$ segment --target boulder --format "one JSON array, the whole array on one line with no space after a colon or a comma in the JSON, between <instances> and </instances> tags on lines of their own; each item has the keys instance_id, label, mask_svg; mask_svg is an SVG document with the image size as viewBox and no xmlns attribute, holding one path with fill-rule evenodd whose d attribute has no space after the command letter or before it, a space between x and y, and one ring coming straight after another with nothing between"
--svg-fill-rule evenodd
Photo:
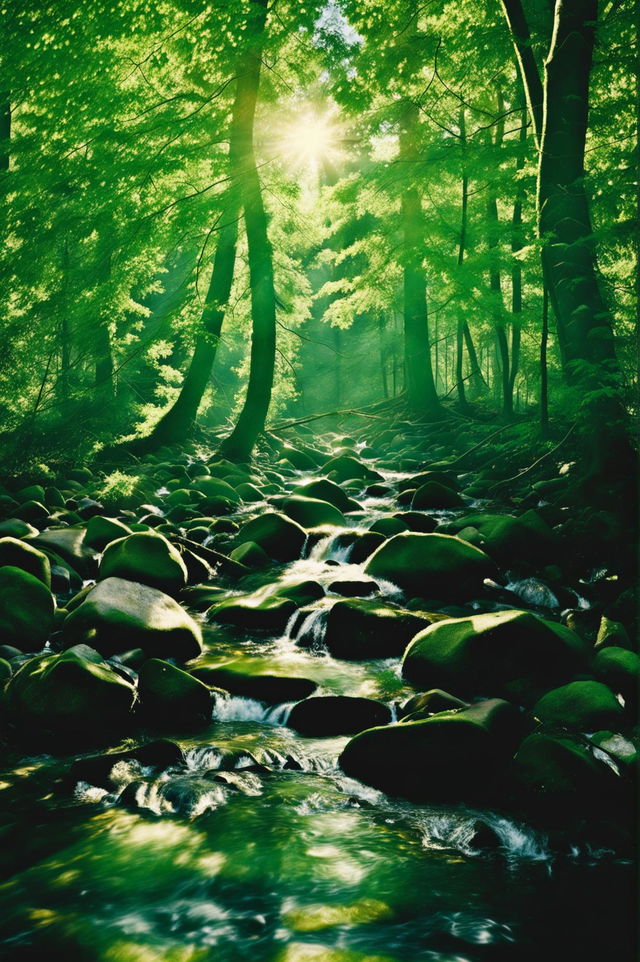
<instances>
[{"instance_id":1,"label":"boulder","mask_svg":"<svg viewBox=\"0 0 640 962\"><path fill-rule=\"evenodd\" d=\"M318 499L329 503L335 506L340 512L347 512L359 508L358 504L346 494L338 484L325 478L320 478L303 485L297 487L293 489L293 495L299 495L310 498Z\"/></svg>"},{"instance_id":2,"label":"boulder","mask_svg":"<svg viewBox=\"0 0 640 962\"><path fill-rule=\"evenodd\" d=\"M368 698L340 696L320 696L305 699L294 706L286 724L303 736L316 737L355 734L370 728L389 724L392 719L391 711L386 705Z\"/></svg>"},{"instance_id":3,"label":"boulder","mask_svg":"<svg viewBox=\"0 0 640 962\"><path fill-rule=\"evenodd\" d=\"M325 645L333 656L347 660L363 660L401 656L412 638L430 623L430 619L426 616L371 600L361 599L350 599L336 602L328 612L326 624Z\"/></svg>"},{"instance_id":4,"label":"boulder","mask_svg":"<svg viewBox=\"0 0 640 962\"><path fill-rule=\"evenodd\" d=\"M307 678L273 674L250 670L251 666L243 662L239 662L218 666L199 666L192 671L194 676L209 685L223 689L234 695L252 699L273 705L305 699L317 689L317 683Z\"/></svg>"},{"instance_id":5,"label":"boulder","mask_svg":"<svg viewBox=\"0 0 640 962\"><path fill-rule=\"evenodd\" d=\"M301 495L294 495L284 502L283 510L286 515L305 528L311 528L323 525L346 526L345 518L340 510L333 505L326 501Z\"/></svg>"},{"instance_id":6,"label":"boulder","mask_svg":"<svg viewBox=\"0 0 640 962\"><path fill-rule=\"evenodd\" d=\"M263 568L269 565L270 559L264 550L257 544L251 541L246 541L231 551L229 556L232 560L251 568Z\"/></svg>"},{"instance_id":7,"label":"boulder","mask_svg":"<svg viewBox=\"0 0 640 962\"><path fill-rule=\"evenodd\" d=\"M383 578L397 585L408 595L413 596L460 600L471 596L481 590L484 578L495 576L495 565L483 551L457 538L448 535L405 532L395 536L380 546L370 558L365 568L366 573L375 578Z\"/></svg>"},{"instance_id":8,"label":"boulder","mask_svg":"<svg viewBox=\"0 0 640 962\"><path fill-rule=\"evenodd\" d=\"M242 526L235 538L237 546L249 540L259 545L269 557L282 562L292 561L299 558L306 539L306 532L302 527L291 519L275 512L266 512Z\"/></svg>"},{"instance_id":9,"label":"boulder","mask_svg":"<svg viewBox=\"0 0 640 962\"><path fill-rule=\"evenodd\" d=\"M413 639L404 656L402 672L406 679L419 688L440 687L462 697L484 695L504 695L524 704L531 704L541 692L570 678L586 664L588 646L573 632L564 626L521 610L506 610L440 621L422 631Z\"/></svg>"},{"instance_id":10,"label":"boulder","mask_svg":"<svg viewBox=\"0 0 640 962\"><path fill-rule=\"evenodd\" d=\"M240 501L240 497L236 489L227 481L219 478L205 477L200 477L191 482L190 488L204 495L207 501L214 501L225 500L233 504L238 504ZM247 481L243 475L242 481Z\"/></svg>"},{"instance_id":11,"label":"boulder","mask_svg":"<svg viewBox=\"0 0 640 962\"><path fill-rule=\"evenodd\" d=\"M636 653L620 647L610 646L599 649L592 662L591 668L595 678L603 682L613 691L621 694L628 705L635 708L640 690L640 658Z\"/></svg>"},{"instance_id":12,"label":"boulder","mask_svg":"<svg viewBox=\"0 0 640 962\"><path fill-rule=\"evenodd\" d=\"M548 563L558 557L559 541L555 533L535 510L529 510L518 517L485 513L478 513L467 515L447 525L441 529L456 534L466 527L475 528L479 533L484 551L500 564L510 565L523 561Z\"/></svg>"},{"instance_id":13,"label":"boulder","mask_svg":"<svg viewBox=\"0 0 640 962\"><path fill-rule=\"evenodd\" d=\"M155 727L193 730L207 726L211 720L214 702L214 695L208 686L196 678L164 660L153 658L145 661L139 669L138 688L143 719Z\"/></svg>"},{"instance_id":14,"label":"boulder","mask_svg":"<svg viewBox=\"0 0 640 962\"><path fill-rule=\"evenodd\" d=\"M443 712L421 720L403 722L362 732L349 742L339 758L339 765L346 774L393 795L400 796L416 801L447 799L466 802L500 795L502 776L506 770L521 733L520 713L506 701L491 699L454 711Z\"/></svg>"},{"instance_id":15,"label":"boulder","mask_svg":"<svg viewBox=\"0 0 640 962\"><path fill-rule=\"evenodd\" d=\"M171 594L177 593L187 584L188 576L187 569L178 551L161 535L155 532L139 532L119 539L108 545L101 559L98 576L99 580L111 578L128 579Z\"/></svg>"},{"instance_id":16,"label":"boulder","mask_svg":"<svg viewBox=\"0 0 640 962\"><path fill-rule=\"evenodd\" d=\"M463 498L456 491L436 480L429 480L414 491L411 505L414 510L439 510L456 508L465 505Z\"/></svg>"},{"instance_id":17,"label":"boulder","mask_svg":"<svg viewBox=\"0 0 640 962\"><path fill-rule=\"evenodd\" d=\"M0 537L24 538L38 535L38 529L18 518L10 518L0 523Z\"/></svg>"},{"instance_id":18,"label":"boulder","mask_svg":"<svg viewBox=\"0 0 640 962\"><path fill-rule=\"evenodd\" d=\"M42 582L47 588L51 590L51 566L48 558L44 553L24 541L11 537L0 538L0 566L10 566L19 568L29 573Z\"/></svg>"},{"instance_id":19,"label":"boulder","mask_svg":"<svg viewBox=\"0 0 640 962\"><path fill-rule=\"evenodd\" d=\"M67 647L85 641L105 656L135 648L142 648L148 655L184 661L196 657L202 651L202 637L200 627L173 598L151 587L119 578L108 578L96 585L70 613L63 624L63 642Z\"/></svg>"},{"instance_id":20,"label":"boulder","mask_svg":"<svg viewBox=\"0 0 640 962\"><path fill-rule=\"evenodd\" d=\"M84 537L84 544L97 551L101 551L109 544L117 539L125 537L131 533L131 529L125 524L117 519L104 517L97 515L89 520Z\"/></svg>"},{"instance_id":21,"label":"boulder","mask_svg":"<svg viewBox=\"0 0 640 962\"><path fill-rule=\"evenodd\" d=\"M604 648L610 646L622 649L628 649L632 650L633 647L627 631L622 623L611 619L603 615L600 622L595 643L595 648Z\"/></svg>"},{"instance_id":22,"label":"boulder","mask_svg":"<svg viewBox=\"0 0 640 962\"><path fill-rule=\"evenodd\" d=\"M54 599L50 591L41 580L23 569L6 564L0 570L0 637L5 644L12 645L25 652L39 651L44 647L53 626L55 605Z\"/></svg>"},{"instance_id":23,"label":"boulder","mask_svg":"<svg viewBox=\"0 0 640 962\"><path fill-rule=\"evenodd\" d=\"M559 810L566 811L574 818L579 815L618 811L618 818L622 815L620 808L622 780L603 758L597 757L590 745L580 738L569 734L554 734L546 732L535 732L524 739L514 757L514 769L517 780L528 801L536 803L555 817Z\"/></svg>"},{"instance_id":24,"label":"boulder","mask_svg":"<svg viewBox=\"0 0 640 962\"><path fill-rule=\"evenodd\" d=\"M212 606L207 612L207 621L234 625L252 630L268 630L272 632L283 632L290 618L295 613L297 605L291 600L273 595L265 596L262 592L256 595L234 596Z\"/></svg>"},{"instance_id":25,"label":"boulder","mask_svg":"<svg viewBox=\"0 0 640 962\"><path fill-rule=\"evenodd\" d=\"M404 703L398 711L398 719L403 720L415 720L445 711L453 710L468 707L468 703L440 689L431 689L430 691L419 693L413 696Z\"/></svg>"},{"instance_id":26,"label":"boulder","mask_svg":"<svg viewBox=\"0 0 640 962\"><path fill-rule=\"evenodd\" d=\"M549 691L538 700L532 710L532 714L545 725L566 727L571 730L583 732L592 732L603 729L617 730L624 721L624 710L609 687L598 681L578 680Z\"/></svg>"},{"instance_id":27,"label":"boulder","mask_svg":"<svg viewBox=\"0 0 640 962\"><path fill-rule=\"evenodd\" d=\"M345 454L332 458L325 463L324 470L329 474L333 474L336 481L341 482L353 479L371 481L383 480L382 475L368 467L355 457Z\"/></svg>"},{"instance_id":28,"label":"boulder","mask_svg":"<svg viewBox=\"0 0 640 962\"><path fill-rule=\"evenodd\" d=\"M9 716L16 725L32 730L52 732L58 734L99 735L110 737L126 729L132 718L131 714L136 696L135 687L118 674L96 651L84 645L78 645L60 654L46 655L30 659L13 676L6 689L6 703Z\"/></svg>"},{"instance_id":29,"label":"boulder","mask_svg":"<svg viewBox=\"0 0 640 962\"><path fill-rule=\"evenodd\" d=\"M49 528L42 532L36 537L29 539L29 543L48 554L51 552L59 557L83 578L88 579L95 575L98 555L92 548L84 544L85 527L68 528Z\"/></svg>"},{"instance_id":30,"label":"boulder","mask_svg":"<svg viewBox=\"0 0 640 962\"><path fill-rule=\"evenodd\" d=\"M379 518L371 524L369 530L381 534L387 539L393 536L409 529L409 526L402 520L394 516Z\"/></svg>"},{"instance_id":31,"label":"boulder","mask_svg":"<svg viewBox=\"0 0 640 962\"><path fill-rule=\"evenodd\" d=\"M173 742L163 739L158 739L127 751L103 753L75 760L64 777L64 784L71 791L79 781L103 788L110 792L116 791L122 787L122 772L120 763L133 764L142 767L158 770L185 765L185 757L181 748Z\"/></svg>"}]
</instances>

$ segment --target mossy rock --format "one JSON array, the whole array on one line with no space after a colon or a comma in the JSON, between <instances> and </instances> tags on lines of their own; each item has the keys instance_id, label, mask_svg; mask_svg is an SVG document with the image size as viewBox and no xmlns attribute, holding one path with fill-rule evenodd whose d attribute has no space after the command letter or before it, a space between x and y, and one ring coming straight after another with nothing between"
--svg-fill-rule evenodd
<instances>
[{"instance_id":1,"label":"mossy rock","mask_svg":"<svg viewBox=\"0 0 640 962\"><path fill-rule=\"evenodd\" d=\"M315 498L298 495L287 498L282 509L286 515L306 529L324 525L329 525L341 527L346 526L346 521L341 511L329 502Z\"/></svg>"},{"instance_id":2,"label":"mossy rock","mask_svg":"<svg viewBox=\"0 0 640 962\"><path fill-rule=\"evenodd\" d=\"M275 594L277 597L289 599L295 603L298 607L302 607L322 598L325 594L323 587L317 581L311 580L306 580L301 582L287 583L277 588Z\"/></svg>"},{"instance_id":3,"label":"mossy rock","mask_svg":"<svg viewBox=\"0 0 640 962\"><path fill-rule=\"evenodd\" d=\"M48 558L44 553L24 541L10 537L0 538L0 566L10 566L22 569L37 578L50 590L51 586L51 566Z\"/></svg>"},{"instance_id":4,"label":"mossy rock","mask_svg":"<svg viewBox=\"0 0 640 962\"><path fill-rule=\"evenodd\" d=\"M42 522L49 516L49 512L46 506L38 501L30 500L21 504L15 511L16 516L21 519L29 522L34 521L38 521Z\"/></svg>"},{"instance_id":5,"label":"mossy rock","mask_svg":"<svg viewBox=\"0 0 640 962\"><path fill-rule=\"evenodd\" d=\"M60 654L40 656L26 662L11 679L6 691L6 703L9 716L16 725L34 730L66 734L75 732L84 737L89 734L112 737L114 733L126 730L132 719L131 713L136 697L135 688L118 673L94 650L84 645L78 645Z\"/></svg>"},{"instance_id":6,"label":"mossy rock","mask_svg":"<svg viewBox=\"0 0 640 962\"><path fill-rule=\"evenodd\" d=\"M567 627L522 610L507 610L439 621L422 631L413 639L404 656L402 672L406 679L419 688L439 687L462 697L484 695L504 695L524 704L529 704L552 685L566 681L586 665L588 650L586 644Z\"/></svg>"},{"instance_id":7,"label":"mossy rock","mask_svg":"<svg viewBox=\"0 0 640 962\"><path fill-rule=\"evenodd\" d=\"M518 517L485 513L479 513L467 515L447 525L442 530L458 533L468 526L474 528L479 532L482 539L484 551L501 564L512 564L523 561L547 563L556 558L560 547L558 537L537 512L529 510Z\"/></svg>"},{"instance_id":8,"label":"mossy rock","mask_svg":"<svg viewBox=\"0 0 640 962\"><path fill-rule=\"evenodd\" d=\"M109 518L101 516L95 516L89 520L84 537L84 544L98 551L102 551L109 544L117 539L128 536L132 531L127 525L115 518Z\"/></svg>"},{"instance_id":9,"label":"mossy rock","mask_svg":"<svg viewBox=\"0 0 640 962\"><path fill-rule=\"evenodd\" d=\"M312 737L329 737L343 735L352 735L370 728L389 724L393 718L390 709L382 703L368 698L342 696L319 696L305 699L294 706L287 721L287 725L303 736Z\"/></svg>"},{"instance_id":10,"label":"mossy rock","mask_svg":"<svg viewBox=\"0 0 640 962\"><path fill-rule=\"evenodd\" d=\"M352 456L347 454L334 457L327 461L324 466L324 470L329 474L333 474L337 482L342 482L353 479L361 481L379 481L384 480L382 475L373 470L358 459Z\"/></svg>"},{"instance_id":11,"label":"mossy rock","mask_svg":"<svg viewBox=\"0 0 640 962\"><path fill-rule=\"evenodd\" d=\"M465 505L464 499L456 491L436 480L429 480L418 488L417 488L411 502L413 510L441 510L452 509Z\"/></svg>"},{"instance_id":12,"label":"mossy rock","mask_svg":"<svg viewBox=\"0 0 640 962\"><path fill-rule=\"evenodd\" d=\"M98 578L102 580L113 577L128 579L171 594L177 593L187 584L188 576L187 569L179 553L166 538L155 532L143 532L132 534L112 542L107 547L100 562Z\"/></svg>"},{"instance_id":13,"label":"mossy rock","mask_svg":"<svg viewBox=\"0 0 640 962\"><path fill-rule=\"evenodd\" d=\"M454 711L443 712L421 720L403 722L362 732L349 742L339 758L339 765L345 773L387 793L417 801L445 799L470 801L500 796L503 776L506 772L521 733L519 712L506 701L491 699Z\"/></svg>"},{"instance_id":14,"label":"mossy rock","mask_svg":"<svg viewBox=\"0 0 640 962\"><path fill-rule=\"evenodd\" d=\"M549 691L538 700L532 710L532 714L545 725L554 726L562 726L574 731L591 732L607 728L618 729L624 722L624 710L609 687L599 681L577 680Z\"/></svg>"},{"instance_id":15,"label":"mossy rock","mask_svg":"<svg viewBox=\"0 0 640 962\"><path fill-rule=\"evenodd\" d=\"M240 500L240 496L237 490L226 480L220 478L208 477L201 477L192 481L190 486L193 490L201 493L209 501L213 501L224 500L233 504L239 504ZM246 477L242 475L242 480L246 482Z\"/></svg>"},{"instance_id":16,"label":"mossy rock","mask_svg":"<svg viewBox=\"0 0 640 962\"><path fill-rule=\"evenodd\" d=\"M455 473L437 470L427 470L401 480L398 484L398 489L401 491L412 488L417 489L429 483L437 483L451 490L455 491L459 490L459 484Z\"/></svg>"},{"instance_id":17,"label":"mossy rock","mask_svg":"<svg viewBox=\"0 0 640 962\"><path fill-rule=\"evenodd\" d=\"M10 537L19 539L26 538L38 535L38 529L21 519L15 518L10 518L0 523L0 537Z\"/></svg>"},{"instance_id":18,"label":"mossy rock","mask_svg":"<svg viewBox=\"0 0 640 962\"><path fill-rule=\"evenodd\" d=\"M259 502L265 499L265 494L252 483L246 482L242 482L237 485L236 492L243 502L250 503Z\"/></svg>"},{"instance_id":19,"label":"mossy rock","mask_svg":"<svg viewBox=\"0 0 640 962\"><path fill-rule=\"evenodd\" d=\"M428 617L370 600L352 598L336 602L328 612L326 625L325 644L333 656L346 660L366 660L401 656L412 638L431 622Z\"/></svg>"},{"instance_id":20,"label":"mossy rock","mask_svg":"<svg viewBox=\"0 0 640 962\"><path fill-rule=\"evenodd\" d=\"M267 567L270 563L269 557L263 549L254 542L248 541L239 545L231 551L229 556L232 560L251 568L262 568Z\"/></svg>"},{"instance_id":21,"label":"mossy rock","mask_svg":"<svg viewBox=\"0 0 640 962\"><path fill-rule=\"evenodd\" d=\"M95 576L98 555L96 551L84 543L86 527L49 528L32 538L28 542L46 553L53 552L59 557L83 578L87 579Z\"/></svg>"},{"instance_id":22,"label":"mossy rock","mask_svg":"<svg viewBox=\"0 0 640 962\"><path fill-rule=\"evenodd\" d=\"M373 522L368 530L381 534L386 538L390 538L399 533L409 530L409 526L402 520L396 517L383 517Z\"/></svg>"},{"instance_id":23,"label":"mossy rock","mask_svg":"<svg viewBox=\"0 0 640 962\"><path fill-rule=\"evenodd\" d=\"M113 577L100 582L88 592L79 605L73 609L63 624L63 642L67 647L85 641L105 656L139 647L151 656L185 661L200 655L202 648L202 635L199 626L177 602L167 594L143 584Z\"/></svg>"},{"instance_id":24,"label":"mossy rock","mask_svg":"<svg viewBox=\"0 0 640 962\"><path fill-rule=\"evenodd\" d=\"M21 488L15 495L18 501L22 503L30 501L34 501L42 503L46 502L46 495L44 487L38 484L34 484Z\"/></svg>"},{"instance_id":25,"label":"mossy rock","mask_svg":"<svg viewBox=\"0 0 640 962\"><path fill-rule=\"evenodd\" d=\"M297 608L296 604L291 600L274 595L266 596L262 594L257 595L235 596L214 605L207 611L207 621L232 625L252 630L264 630L279 633L284 630L290 618L295 612Z\"/></svg>"},{"instance_id":26,"label":"mossy rock","mask_svg":"<svg viewBox=\"0 0 640 962\"><path fill-rule=\"evenodd\" d=\"M242 526L235 538L237 545L251 540L260 546L270 558L283 562L291 561L299 558L306 539L306 533L304 529L290 518L275 512L266 512Z\"/></svg>"},{"instance_id":27,"label":"mossy rock","mask_svg":"<svg viewBox=\"0 0 640 962\"><path fill-rule=\"evenodd\" d=\"M6 565L0 568L0 633L3 643L14 646L25 652L32 652L41 650L48 639L54 622L55 601L50 591L40 579L21 568Z\"/></svg>"},{"instance_id":28,"label":"mossy rock","mask_svg":"<svg viewBox=\"0 0 640 962\"><path fill-rule=\"evenodd\" d=\"M625 627L621 622L615 621L603 615L600 622L595 643L595 648L604 648L610 646L633 650L633 646L628 633Z\"/></svg>"},{"instance_id":29,"label":"mossy rock","mask_svg":"<svg viewBox=\"0 0 640 962\"><path fill-rule=\"evenodd\" d=\"M621 779L603 760L595 756L591 747L581 739L571 735L536 732L524 739L514 758L514 770L519 783L531 802L541 805L555 816L559 810L569 812L575 819L577 815L615 813L617 808L620 816Z\"/></svg>"},{"instance_id":30,"label":"mossy rock","mask_svg":"<svg viewBox=\"0 0 640 962\"><path fill-rule=\"evenodd\" d=\"M325 478L320 478L297 487L293 489L293 495L299 495L310 498L318 499L332 504L340 511L344 513L358 508L360 506L348 496L338 484Z\"/></svg>"},{"instance_id":31,"label":"mossy rock","mask_svg":"<svg viewBox=\"0 0 640 962\"><path fill-rule=\"evenodd\" d=\"M635 707L638 701L638 696L640 689L640 658L636 653L620 647L612 646L601 648L594 657L591 666L592 671L595 677L607 685L612 691L621 693L627 705Z\"/></svg>"},{"instance_id":32,"label":"mossy rock","mask_svg":"<svg viewBox=\"0 0 640 962\"><path fill-rule=\"evenodd\" d=\"M139 667L138 688L143 718L154 726L166 729L186 729L193 730L205 727L211 722L214 700L213 692L201 681L184 671L164 660L153 658L147 660Z\"/></svg>"},{"instance_id":33,"label":"mossy rock","mask_svg":"<svg viewBox=\"0 0 640 962\"><path fill-rule=\"evenodd\" d=\"M397 585L409 596L461 599L470 597L481 590L484 579L495 575L495 566L489 557L480 550L457 538L448 535L405 532L393 537L378 548L370 558L364 570L371 577L385 579Z\"/></svg>"},{"instance_id":34,"label":"mossy rock","mask_svg":"<svg viewBox=\"0 0 640 962\"><path fill-rule=\"evenodd\" d=\"M431 690L414 695L403 704L398 712L398 719L403 720L416 720L446 711L468 707L468 703L441 689L431 689Z\"/></svg>"},{"instance_id":35,"label":"mossy rock","mask_svg":"<svg viewBox=\"0 0 640 962\"><path fill-rule=\"evenodd\" d=\"M234 695L256 700L270 705L281 704L306 698L317 689L317 683L307 678L273 674L251 669L250 664L240 662L226 664L222 666L199 666L193 669L193 675L207 684L223 689Z\"/></svg>"}]
</instances>

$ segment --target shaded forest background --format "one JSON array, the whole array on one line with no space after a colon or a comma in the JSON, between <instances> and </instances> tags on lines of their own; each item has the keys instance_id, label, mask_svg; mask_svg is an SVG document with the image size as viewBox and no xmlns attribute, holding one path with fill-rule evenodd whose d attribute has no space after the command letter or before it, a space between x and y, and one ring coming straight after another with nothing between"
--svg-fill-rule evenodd
<instances>
[{"instance_id":1,"label":"shaded forest background","mask_svg":"<svg viewBox=\"0 0 640 962\"><path fill-rule=\"evenodd\" d=\"M129 0L117 5L67 1L11 4L3 13L0 152L1 311L0 400L3 451L8 464L59 456L82 458L124 436L176 441L196 425L227 433L243 411L251 423L233 454L246 458L267 416L267 424L396 399L414 415L438 419L443 404L463 418L531 419L545 436L555 421L620 422L637 408L639 64L637 3L576 1L555 6L542 2L372 2L316 3L219 0L208 6L189 0Z\"/></svg>"}]
</instances>

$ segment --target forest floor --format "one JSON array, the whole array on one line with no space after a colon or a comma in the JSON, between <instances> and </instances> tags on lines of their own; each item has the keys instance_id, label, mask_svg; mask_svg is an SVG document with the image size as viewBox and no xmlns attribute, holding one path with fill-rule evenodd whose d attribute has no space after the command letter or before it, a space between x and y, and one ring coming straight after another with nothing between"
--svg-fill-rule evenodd
<instances>
[{"instance_id":1,"label":"forest floor","mask_svg":"<svg viewBox=\"0 0 640 962\"><path fill-rule=\"evenodd\" d=\"M5 480L0 500L0 589L3 769L0 775L4 875L0 957L39 960L44 953L102 962L174 959L358 962L562 958L635 959L633 846L639 735L636 716L640 661L636 646L635 508L614 479L585 485L580 440L570 424L542 443L529 422L498 426L450 419L426 426L382 410L283 425L264 437L251 466L218 459L213 436L117 465L39 469Z\"/></svg>"}]
</instances>

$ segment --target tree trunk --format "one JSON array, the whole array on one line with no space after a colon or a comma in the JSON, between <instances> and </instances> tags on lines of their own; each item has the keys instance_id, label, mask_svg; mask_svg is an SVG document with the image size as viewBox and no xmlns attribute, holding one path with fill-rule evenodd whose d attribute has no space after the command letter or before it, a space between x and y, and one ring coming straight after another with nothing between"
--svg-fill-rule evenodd
<instances>
[{"instance_id":1,"label":"tree trunk","mask_svg":"<svg viewBox=\"0 0 640 962\"><path fill-rule=\"evenodd\" d=\"M401 210L403 237L404 340L405 350L406 391L409 404L414 413L433 417L438 415L440 407L435 387L431 361L428 322L426 277L423 263L424 251L424 235L423 214L420 196L417 188L411 185L405 187L402 197ZM405 110L403 128L400 137L400 158L406 172L408 165L415 165L419 157L417 146L418 106L410 103Z\"/></svg>"},{"instance_id":2,"label":"tree trunk","mask_svg":"<svg viewBox=\"0 0 640 962\"><path fill-rule=\"evenodd\" d=\"M542 334L541 333L540 356L540 427L541 435L546 438L549 433L548 387L547 349L548 341L548 307L549 301L547 289L545 285L543 293Z\"/></svg>"},{"instance_id":3,"label":"tree trunk","mask_svg":"<svg viewBox=\"0 0 640 962\"><path fill-rule=\"evenodd\" d=\"M464 326L465 322L460 306L458 312L456 330L456 351L455 374L457 391L459 404L463 412L468 412L469 406L466 395L465 382L463 374L464 346ZM468 175L463 161L461 193L461 209L460 232L457 260L457 267L459 272L464 261L466 242L468 207ZM460 146L463 153L466 147L466 133L465 110L462 106L459 113Z\"/></svg>"},{"instance_id":4,"label":"tree trunk","mask_svg":"<svg viewBox=\"0 0 640 962\"><path fill-rule=\"evenodd\" d=\"M70 361L71 341L69 319L68 285L69 275L69 249L68 238L65 238L62 250L62 282L60 328L60 371L59 382L62 401L68 401L70 393Z\"/></svg>"},{"instance_id":5,"label":"tree trunk","mask_svg":"<svg viewBox=\"0 0 640 962\"><path fill-rule=\"evenodd\" d=\"M9 94L5 92L4 94L0 95L0 102L2 106L0 109L0 171L8 171L10 166L10 149L11 127L11 108Z\"/></svg>"},{"instance_id":6,"label":"tree trunk","mask_svg":"<svg viewBox=\"0 0 640 962\"><path fill-rule=\"evenodd\" d=\"M220 446L219 453L231 460L244 461L249 459L258 436L264 427L271 397L275 364L276 330L276 303L271 246L268 237L267 222L253 145L253 128L260 78L261 58L260 49L255 48L246 54L238 80L238 97L240 101L238 132L239 164L239 190L246 228L251 292L252 336L249 380L245 402L233 432ZM267 12L267 0L251 0L252 13L247 34L253 38L263 38Z\"/></svg>"},{"instance_id":7,"label":"tree trunk","mask_svg":"<svg viewBox=\"0 0 640 962\"><path fill-rule=\"evenodd\" d=\"M462 330L469 359L470 364L469 389L470 399L475 400L485 393L489 389L483 373L470 329L466 320L462 321Z\"/></svg>"},{"instance_id":8,"label":"tree trunk","mask_svg":"<svg viewBox=\"0 0 640 962\"><path fill-rule=\"evenodd\" d=\"M140 442L146 449L183 440L190 432L210 376L216 354L225 313L233 281L236 253L238 208L233 186L228 193L228 204L224 216L225 222L220 229L211 278L201 319L201 325L204 332L198 338L194 352L178 398L157 424L149 437ZM230 161L234 153L233 123L230 147Z\"/></svg>"},{"instance_id":9,"label":"tree trunk","mask_svg":"<svg viewBox=\"0 0 640 962\"><path fill-rule=\"evenodd\" d=\"M380 312L378 316L378 328L379 348L380 366L384 399L389 399L389 391L386 362L387 362L385 350L385 336L386 318L384 312Z\"/></svg>"},{"instance_id":10,"label":"tree trunk","mask_svg":"<svg viewBox=\"0 0 640 962\"><path fill-rule=\"evenodd\" d=\"M513 256L512 261L512 320L511 343L511 364L509 378L509 392L512 398L516 378L519 369L521 337L522 311L522 264L516 255L524 247L524 238L522 230L522 212L524 197L524 190L521 179L516 177L516 195L514 203L512 218L512 232L511 247ZM526 156L527 120L526 106L524 102L524 95L520 84L519 91L521 126L516 164L517 175L523 170Z\"/></svg>"},{"instance_id":11,"label":"tree trunk","mask_svg":"<svg viewBox=\"0 0 640 962\"><path fill-rule=\"evenodd\" d=\"M538 184L539 233L544 242L542 255L545 278L558 323L558 333L565 376L569 382L593 382L594 370L582 370L584 362L614 371L616 364L611 318L599 287L593 233L584 182L584 156L588 117L589 80L594 44L594 26L597 19L597 0L557 0L551 51L545 65L545 104Z\"/></svg>"}]
</instances>

